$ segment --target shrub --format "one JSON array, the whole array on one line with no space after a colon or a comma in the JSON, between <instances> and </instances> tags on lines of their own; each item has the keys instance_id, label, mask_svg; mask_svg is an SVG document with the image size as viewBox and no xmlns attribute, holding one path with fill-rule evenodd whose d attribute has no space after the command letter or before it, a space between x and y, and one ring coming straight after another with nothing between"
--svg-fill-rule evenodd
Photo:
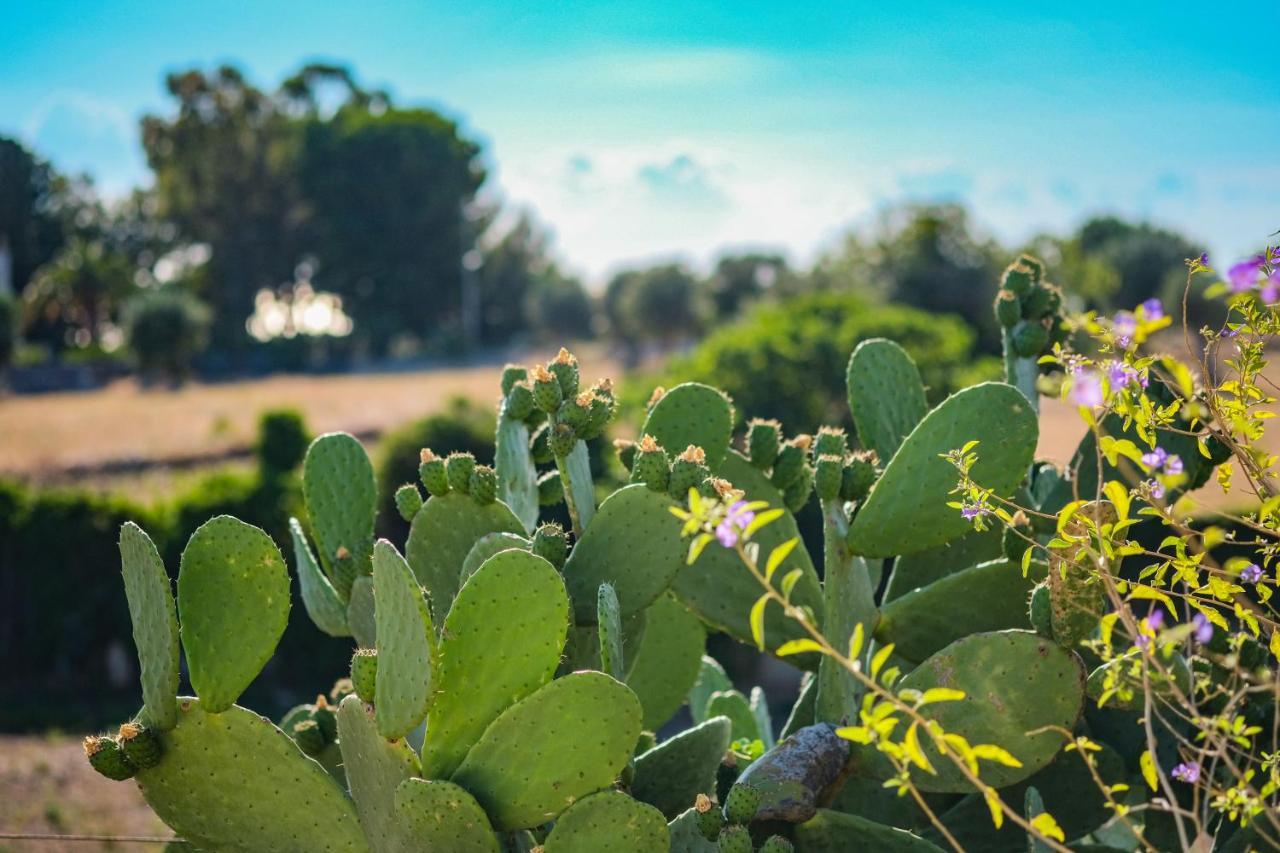
<instances>
[{"instance_id":1,"label":"shrub","mask_svg":"<svg viewBox=\"0 0 1280 853\"><path fill-rule=\"evenodd\" d=\"M17 302L11 297L0 293L0 372L12 362L17 347L18 329Z\"/></svg>"},{"instance_id":2,"label":"shrub","mask_svg":"<svg viewBox=\"0 0 1280 853\"><path fill-rule=\"evenodd\" d=\"M142 294L130 300L125 309L125 322L128 343L137 360L139 371L144 382L160 381L179 382L188 377L193 359L202 351L207 342L207 334L210 318L207 308L193 297L180 291L166 288Z\"/></svg>"},{"instance_id":3,"label":"shrub","mask_svg":"<svg viewBox=\"0 0 1280 853\"><path fill-rule=\"evenodd\" d=\"M289 473L300 464L311 439L301 413L291 408L264 412L259 421L258 438L255 450L259 468L264 474L274 476Z\"/></svg>"}]
</instances>

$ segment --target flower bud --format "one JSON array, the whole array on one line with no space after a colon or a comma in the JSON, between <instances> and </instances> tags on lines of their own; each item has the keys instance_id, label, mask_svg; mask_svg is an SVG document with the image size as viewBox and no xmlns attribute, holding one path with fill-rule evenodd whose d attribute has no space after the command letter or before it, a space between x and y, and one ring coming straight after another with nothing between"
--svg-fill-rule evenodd
<instances>
[{"instance_id":1,"label":"flower bud","mask_svg":"<svg viewBox=\"0 0 1280 853\"><path fill-rule=\"evenodd\" d=\"M422 449L421 454L421 463L419 469L420 478L430 495L439 496L449 492L449 483L445 461L437 456L429 449Z\"/></svg>"},{"instance_id":2,"label":"flower bud","mask_svg":"<svg viewBox=\"0 0 1280 853\"><path fill-rule=\"evenodd\" d=\"M564 530L559 524L549 523L539 526L533 537L531 549L532 553L545 559L558 569L562 568L567 558L568 550L568 543L567 536Z\"/></svg>"},{"instance_id":3,"label":"flower bud","mask_svg":"<svg viewBox=\"0 0 1280 853\"><path fill-rule=\"evenodd\" d=\"M486 465L476 465L472 472L469 481L469 490L473 498L482 505L492 504L496 500L497 488L497 477L493 468Z\"/></svg>"},{"instance_id":4,"label":"flower bud","mask_svg":"<svg viewBox=\"0 0 1280 853\"><path fill-rule=\"evenodd\" d=\"M375 696L377 665L377 649L359 648L354 653L351 664L351 680L357 696L364 702L373 703Z\"/></svg>"},{"instance_id":5,"label":"flower bud","mask_svg":"<svg viewBox=\"0 0 1280 853\"><path fill-rule=\"evenodd\" d=\"M580 382L578 363L574 356L562 347L554 360L547 365L547 369L555 376L559 383L563 399L572 399L578 395Z\"/></svg>"},{"instance_id":6,"label":"flower bud","mask_svg":"<svg viewBox=\"0 0 1280 853\"><path fill-rule=\"evenodd\" d=\"M781 443L781 426L776 420L754 419L748 424L747 443L748 455L752 465L761 470L768 470L773 466L777 458Z\"/></svg>"},{"instance_id":7,"label":"flower bud","mask_svg":"<svg viewBox=\"0 0 1280 853\"><path fill-rule=\"evenodd\" d=\"M472 454L464 452L456 452L450 454L445 461L446 471L449 485L452 490L464 493L469 493L471 475L476 466L476 460Z\"/></svg>"}]
</instances>

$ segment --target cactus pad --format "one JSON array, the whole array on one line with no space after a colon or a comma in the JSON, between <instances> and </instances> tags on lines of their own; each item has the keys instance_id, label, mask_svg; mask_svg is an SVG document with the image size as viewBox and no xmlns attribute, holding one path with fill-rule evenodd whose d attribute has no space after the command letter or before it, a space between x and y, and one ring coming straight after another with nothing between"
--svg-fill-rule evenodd
<instances>
[{"instance_id":1,"label":"cactus pad","mask_svg":"<svg viewBox=\"0 0 1280 853\"><path fill-rule=\"evenodd\" d=\"M640 700L644 711L643 725L646 730L658 731L684 703L686 696L699 676L706 632L697 618L670 595L662 595L644 612L645 629L641 634L637 649L628 656L626 682Z\"/></svg>"},{"instance_id":2,"label":"cactus pad","mask_svg":"<svg viewBox=\"0 0 1280 853\"><path fill-rule=\"evenodd\" d=\"M734 416L732 403L724 393L707 385L692 382L681 384L667 391L650 410L640 434L651 436L671 454L678 454L690 445L702 448L706 455L706 463L713 472L717 471L730 446Z\"/></svg>"},{"instance_id":3,"label":"cactus pad","mask_svg":"<svg viewBox=\"0 0 1280 853\"><path fill-rule=\"evenodd\" d=\"M182 640L190 672L190 680L206 711L216 714L230 707L269 660L286 626L290 607L289 577L279 550L264 531L226 515L215 517L197 529L183 550L178 582L178 606Z\"/></svg>"},{"instance_id":4,"label":"cactus pad","mask_svg":"<svg viewBox=\"0 0 1280 853\"><path fill-rule=\"evenodd\" d=\"M848 398L859 440L864 448L875 450L880 459L886 461L891 458L905 439L925 416L928 409L923 386L915 362L897 343L886 339L869 339L860 343L850 357L846 374Z\"/></svg>"},{"instance_id":5,"label":"cactus pad","mask_svg":"<svg viewBox=\"0 0 1280 853\"><path fill-rule=\"evenodd\" d=\"M718 692L733 690L733 685L722 665L714 658L704 654L701 659L700 669L695 682L688 692L688 699L691 715L696 724L708 719L707 707L712 695Z\"/></svg>"},{"instance_id":6,"label":"cactus pad","mask_svg":"<svg viewBox=\"0 0 1280 853\"><path fill-rule=\"evenodd\" d=\"M479 569L481 565L491 557L503 551L515 549L529 551L531 546L530 541L524 537L516 534L501 532L488 534L482 537L473 545L466 558L461 569L460 580L463 583Z\"/></svg>"},{"instance_id":7,"label":"cactus pad","mask_svg":"<svg viewBox=\"0 0 1280 853\"><path fill-rule=\"evenodd\" d=\"M597 601L597 618L599 654L602 671L621 681L625 681L625 664L623 652L623 630L616 593L610 584L604 583L599 586Z\"/></svg>"},{"instance_id":8,"label":"cactus pad","mask_svg":"<svg viewBox=\"0 0 1280 853\"><path fill-rule=\"evenodd\" d=\"M169 579L156 547L148 535L136 525L129 521L121 527L119 544L125 588L141 672L141 684L144 707L143 715L150 724L160 729L171 729L177 720L176 696L179 683L179 633L177 616Z\"/></svg>"},{"instance_id":9,"label":"cactus pad","mask_svg":"<svg viewBox=\"0 0 1280 853\"><path fill-rule=\"evenodd\" d=\"M495 467L498 483L498 498L506 504L521 522L525 532L531 533L537 525L539 509L537 479L538 475L531 455L529 429L525 423L500 413L498 420L495 444Z\"/></svg>"},{"instance_id":10,"label":"cactus pad","mask_svg":"<svg viewBox=\"0 0 1280 853\"><path fill-rule=\"evenodd\" d=\"M631 791L633 796L656 807L666 816L673 819L694 802L698 794L712 795L715 791L717 770L731 741L731 724L729 718L717 716L682 732L637 757Z\"/></svg>"},{"instance_id":11,"label":"cactus pad","mask_svg":"<svg viewBox=\"0 0 1280 853\"><path fill-rule=\"evenodd\" d=\"M551 680L564 645L568 618L568 601L560 576L548 562L527 552L510 550L490 558L463 586L445 620L435 681L437 693L430 709L423 751L424 775L447 779L498 716L515 702L527 697Z\"/></svg>"},{"instance_id":12,"label":"cactus pad","mask_svg":"<svg viewBox=\"0 0 1280 853\"><path fill-rule=\"evenodd\" d=\"M411 844L413 837L406 822L397 816L395 805L396 789L402 782L418 773L417 756L404 740L388 741L378 733L371 710L355 696L348 696L340 704L337 713L339 744L348 787L366 837L374 850L399 850Z\"/></svg>"},{"instance_id":13,"label":"cactus pad","mask_svg":"<svg viewBox=\"0 0 1280 853\"><path fill-rule=\"evenodd\" d=\"M919 662L954 641L971 634L1009 629L1030 627L1027 608L1027 600L1034 585L1045 577L1047 566L1033 561L1024 579L1019 562L999 559L968 568L896 599L883 608L874 636L883 643L894 643L896 652L908 661Z\"/></svg>"},{"instance_id":14,"label":"cactus pad","mask_svg":"<svg viewBox=\"0 0 1280 853\"><path fill-rule=\"evenodd\" d=\"M713 693L707 703L707 717L724 716L730 720L732 729L732 740L746 739L751 740L761 738L756 717L746 696L736 690L727 690Z\"/></svg>"},{"instance_id":15,"label":"cactus pad","mask_svg":"<svg viewBox=\"0 0 1280 853\"><path fill-rule=\"evenodd\" d=\"M566 493L572 493L573 504L578 516L578 532L588 528L595 516L597 508L589 456L585 442L577 442L571 452L563 458L562 486Z\"/></svg>"},{"instance_id":16,"label":"cactus pad","mask_svg":"<svg viewBox=\"0 0 1280 853\"><path fill-rule=\"evenodd\" d=\"M347 622L353 636L360 647L369 648L376 648L376 622L374 612L374 596L372 577L361 576L356 578L352 585L350 599L347 606Z\"/></svg>"},{"instance_id":17,"label":"cactus pad","mask_svg":"<svg viewBox=\"0 0 1280 853\"><path fill-rule=\"evenodd\" d=\"M452 778L474 794L499 830L538 826L550 820L582 797L611 785L628 760L640 732L641 710L638 700L625 686L603 673L579 672L553 681L500 715L468 754Z\"/></svg>"},{"instance_id":18,"label":"cactus pad","mask_svg":"<svg viewBox=\"0 0 1280 853\"><path fill-rule=\"evenodd\" d=\"M671 587L678 598L710 625L725 631L743 642L753 642L749 619L750 610L762 593L759 584L742 565L736 553L713 542L702 553L696 562L681 569ZM782 508L783 498L765 476L736 451L729 451L718 474L746 493L746 500L764 500L772 507ZM780 590L783 578L794 568L803 572L791 593L793 604L811 607L820 626L824 607L820 582L805 548L796 548L774 576L773 583ZM767 607L765 619L765 648L772 650L788 640L808 635L792 620L787 618L779 606ZM775 547L799 535L794 516L787 512L753 536L753 542L758 542L762 559ZM679 532L678 522L673 529Z\"/></svg>"},{"instance_id":19,"label":"cactus pad","mask_svg":"<svg viewBox=\"0 0 1280 853\"><path fill-rule=\"evenodd\" d=\"M841 853L852 850L873 850L879 853L941 853L941 848L907 831L887 826L853 815L824 809L819 811L812 819L796 827L794 841L797 853Z\"/></svg>"},{"instance_id":20,"label":"cactus pad","mask_svg":"<svg viewBox=\"0 0 1280 853\"><path fill-rule=\"evenodd\" d=\"M456 492L430 498L413 520L405 547L406 556L419 583L428 590L434 612L440 616L446 614L461 583L461 571L467 556L477 541L488 533L501 532L523 535L525 531L521 522L504 503L496 502L482 507L467 495Z\"/></svg>"},{"instance_id":21,"label":"cactus pad","mask_svg":"<svg viewBox=\"0 0 1280 853\"><path fill-rule=\"evenodd\" d=\"M378 730L384 737L391 739L403 737L421 721L426 713L431 689L435 636L430 612L422 591L403 557L385 540L380 540L374 548L373 573L378 659L375 692Z\"/></svg>"},{"instance_id":22,"label":"cactus pad","mask_svg":"<svg viewBox=\"0 0 1280 853\"><path fill-rule=\"evenodd\" d=\"M545 842L545 853L596 853L603 850L612 853L646 853L669 850L670 842L666 819L654 808L618 792L606 791L586 797L566 810L556 822Z\"/></svg>"},{"instance_id":23,"label":"cactus pad","mask_svg":"<svg viewBox=\"0 0 1280 853\"><path fill-rule=\"evenodd\" d=\"M619 601L621 617L625 619L650 605L670 584L683 565L687 548L681 538L680 523L670 513L671 501L640 483L621 488L602 503L594 519L573 549L563 568L565 583L574 606L575 621L579 624L595 624L599 585L606 582L614 586Z\"/></svg>"},{"instance_id":24,"label":"cactus pad","mask_svg":"<svg viewBox=\"0 0 1280 853\"><path fill-rule=\"evenodd\" d=\"M472 795L462 788L447 781L431 781L416 778L403 781L395 792L395 806L397 814L411 828L410 842L400 849L407 853L418 850L445 851L452 853L500 853L501 847L484 812Z\"/></svg>"},{"instance_id":25,"label":"cactus pad","mask_svg":"<svg viewBox=\"0 0 1280 853\"><path fill-rule=\"evenodd\" d=\"M855 552L872 557L885 557L923 550L958 537L971 528L971 524L947 504L958 479L957 469L940 455L976 440L977 461L970 472L974 481L1002 496L1008 496L1024 478L1033 456L1038 434L1036 417L1027 399L1015 387L999 383L985 383L957 392L928 414L904 441L850 525L849 541Z\"/></svg>"},{"instance_id":26,"label":"cactus pad","mask_svg":"<svg viewBox=\"0 0 1280 853\"><path fill-rule=\"evenodd\" d=\"M299 522L296 518L290 518L289 523L294 553L296 570L299 580L301 595L306 611L314 624L325 633L336 637L351 636L347 621L347 606L317 562Z\"/></svg>"},{"instance_id":27,"label":"cactus pad","mask_svg":"<svg viewBox=\"0 0 1280 853\"><path fill-rule=\"evenodd\" d=\"M248 853L265 850L368 851L352 803L319 764L303 755L290 738L262 717L235 705L218 714L206 712L196 699L180 699L177 726L162 735L165 755L156 767L139 772L136 777L146 801L166 824L197 848Z\"/></svg>"},{"instance_id":28,"label":"cactus pad","mask_svg":"<svg viewBox=\"0 0 1280 853\"><path fill-rule=\"evenodd\" d=\"M342 548L349 553L357 574L369 574L373 542L374 523L377 510L377 493L373 469L363 446L351 434L330 432L315 439L307 451L303 467L303 491L308 513L318 542L321 560L335 580L334 564Z\"/></svg>"},{"instance_id":29,"label":"cactus pad","mask_svg":"<svg viewBox=\"0 0 1280 853\"><path fill-rule=\"evenodd\" d=\"M998 524L985 531L972 531L942 545L897 558L894 562L892 572L884 593L883 602L887 603L916 589L933 583L942 578L966 568L1002 557L1002 531Z\"/></svg>"}]
</instances>

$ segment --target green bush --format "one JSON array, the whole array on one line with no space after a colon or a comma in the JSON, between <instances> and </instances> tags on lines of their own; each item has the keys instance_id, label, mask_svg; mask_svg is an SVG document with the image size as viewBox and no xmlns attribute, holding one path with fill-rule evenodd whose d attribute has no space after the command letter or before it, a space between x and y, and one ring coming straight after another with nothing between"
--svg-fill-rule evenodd
<instances>
[{"instance_id":1,"label":"green bush","mask_svg":"<svg viewBox=\"0 0 1280 853\"><path fill-rule=\"evenodd\" d=\"M11 296L0 294L0 371L11 363L17 346L17 303Z\"/></svg>"},{"instance_id":2,"label":"green bush","mask_svg":"<svg viewBox=\"0 0 1280 853\"><path fill-rule=\"evenodd\" d=\"M137 360L140 375L145 382L158 381L179 382L187 377L193 360L205 347L210 319L208 309L193 297L178 290L164 289L135 296L126 306L125 317L128 343Z\"/></svg>"},{"instance_id":3,"label":"green bush","mask_svg":"<svg viewBox=\"0 0 1280 853\"><path fill-rule=\"evenodd\" d=\"M900 306L873 305L853 296L834 293L814 293L753 311L740 322L719 328L688 354L672 361L656 382L669 387L679 382L695 380L720 386L732 396L739 419L745 411L756 417L771 417L783 420L789 432L809 431L824 423L850 426L844 376L850 353L865 338L884 337L900 342L915 359L932 403L960 386L958 370L971 371L975 333L959 319ZM654 382L632 382L628 388L649 388ZM985 368L998 374L998 361Z\"/></svg>"},{"instance_id":4,"label":"green bush","mask_svg":"<svg viewBox=\"0 0 1280 853\"><path fill-rule=\"evenodd\" d=\"M301 413L291 408L264 412L260 418L258 432L259 437L255 449L259 467L265 474L285 474L293 470L301 463L311 439Z\"/></svg>"}]
</instances>

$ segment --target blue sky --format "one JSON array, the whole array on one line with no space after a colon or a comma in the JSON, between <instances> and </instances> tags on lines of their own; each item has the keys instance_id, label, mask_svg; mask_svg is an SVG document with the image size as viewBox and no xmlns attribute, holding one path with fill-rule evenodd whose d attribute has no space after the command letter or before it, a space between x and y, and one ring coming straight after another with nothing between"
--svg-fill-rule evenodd
<instances>
[{"instance_id":1,"label":"blue sky","mask_svg":"<svg viewBox=\"0 0 1280 853\"><path fill-rule=\"evenodd\" d=\"M457 118L484 143L493 168L492 192L533 209L553 229L560 257L595 281L625 264L675 256L702 265L724 248L777 247L804 264L846 228L865 223L884 205L907 199L967 201L984 227L1007 241L1074 225L1092 212L1113 211L1180 228L1222 257L1248 251L1280 227L1280 65L1275 52L1280 6L1271 2L874 3L680 2L364 2L327 10L302 2L181 4L148 0L99 3L7 3L0 32L0 133L18 135L63 169L89 172L109 194L149 181L135 129L140 115L166 109L162 75L168 70L234 60L260 84L272 85L309 58L349 61L366 84L388 87L400 102L429 104Z\"/></svg>"}]
</instances>

